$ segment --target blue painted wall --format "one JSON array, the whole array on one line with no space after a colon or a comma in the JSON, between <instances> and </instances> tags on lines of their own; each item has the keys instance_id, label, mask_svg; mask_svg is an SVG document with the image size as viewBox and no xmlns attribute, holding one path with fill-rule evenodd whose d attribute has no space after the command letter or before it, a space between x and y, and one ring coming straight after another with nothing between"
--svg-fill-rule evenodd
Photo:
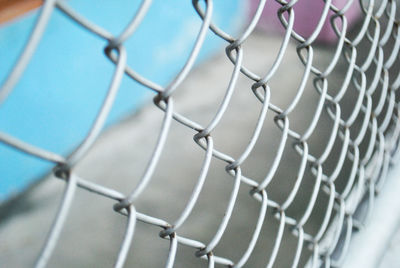
<instances>
[{"instance_id":1,"label":"blue painted wall","mask_svg":"<svg viewBox=\"0 0 400 268\"><path fill-rule=\"evenodd\" d=\"M10 96L0 107L0 131L4 132L32 144L60 154L65 155L85 137L91 125L107 91L115 67L104 55L103 50L106 45L105 41L82 28L56 9L36 52L21 79ZM128 54L128 63L140 74L165 86L183 65L194 43L201 22L189 0L169 1L155 0L143 22L132 37L125 43ZM53 164L27 155L0 143L0 201L20 192L51 169ZM116 35L120 33L136 11L140 1L120 0L107 1L81 0L72 0L67 3L81 14ZM39 12L35 11L24 17L0 26L0 81L4 81L13 64L22 50ZM135 111L137 107L149 100L154 94L125 75L107 124L112 123ZM234 34L238 30L243 19L243 5L237 0L214 1L214 9L213 20L225 30ZM200 60L204 60L224 44L210 32L201 53Z\"/></svg>"}]
</instances>

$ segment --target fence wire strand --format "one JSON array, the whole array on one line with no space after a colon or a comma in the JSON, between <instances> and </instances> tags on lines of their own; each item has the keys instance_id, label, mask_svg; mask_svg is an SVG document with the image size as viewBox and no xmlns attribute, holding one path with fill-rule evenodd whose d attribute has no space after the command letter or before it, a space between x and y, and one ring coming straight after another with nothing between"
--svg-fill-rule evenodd
<instances>
[{"instance_id":1,"label":"fence wire strand","mask_svg":"<svg viewBox=\"0 0 400 268\"><path fill-rule=\"evenodd\" d=\"M266 267L273 267L282 245L283 230L289 227L291 235L297 240L296 250L291 255L293 267L297 267L305 251L309 251L311 267L337 267L341 265L353 232L361 227L371 214L375 196L379 192L399 147L400 124L399 119L400 108L399 99L400 75L390 78L391 70L399 60L400 36L399 20L396 16L397 2L393 0L383 1L360 1L362 17L358 34L351 40L346 13L355 2L350 0L341 8L335 7L335 1L326 0L319 20L310 36L303 36L294 30L297 1L274 0L281 6L276 15L284 30L280 47L272 66L262 74L257 74L243 63L246 57L244 45L259 21L264 7L269 5L265 0L260 0L254 15L241 34L235 37L225 32L212 20L213 10L213 0L192 0L193 10L203 20L194 45L182 68L169 85L162 86L138 73L128 64L125 42L134 35L152 4L150 0L144 0L134 16L119 35L115 36L72 9L65 0L45 0L31 36L14 67L0 89L0 103L5 100L21 77L40 40L52 12L57 9L91 33L107 41L104 53L115 66L108 92L88 134L69 156L58 155L18 139L6 133L0 133L0 142L32 156L55 163L53 173L55 177L65 181L65 193L43 249L36 263L36 267L45 267L52 254L74 198L76 187L115 201L114 210L127 217L125 234L118 254L115 258L115 267L123 267L131 246L135 241L135 225L146 224L160 227L159 237L169 240L169 254L164 267L173 267L178 248L183 245L193 248L196 257L204 259L204 265L210 267L219 264L231 267L244 267L256 246L268 212L272 213L279 226L275 237L269 238L274 244L270 258L265 260ZM157 141L144 173L137 185L133 185L128 195L80 177L74 169L99 137L125 73L130 78L141 84L154 94L154 103L164 114ZM167 141L172 120L193 131L194 142L205 151L197 182L179 217L172 222L136 211L135 201L143 192L151 181ZM191 71L205 40L206 34L210 31L226 43L226 59L234 65L223 99L211 120L205 126L177 112L174 107L174 96ZM180 228L191 214L206 180L212 161L221 160L226 163L226 171L234 180L226 186L232 190L224 215L210 240L201 241L180 235ZM219 125L229 105L240 74L253 83L250 89L259 103L259 115L250 139L239 157L235 158L217 149L218 145L213 138L213 130ZM251 197L259 203L259 214L255 222L248 246L242 254L235 259L215 255L214 250L226 232L236 203L239 190L247 186ZM260 183L243 172L241 166L248 158L260 138L267 114L273 114L275 127L281 132L278 149L268 152L275 155L271 166ZM281 107L272 103L271 95L275 92L268 84L282 64L289 42L295 42L299 62L304 66L301 80L288 106ZM283 203L269 199L269 185L274 179L286 145L292 141L292 152L300 157L295 183ZM291 127L291 117L306 90L315 90L319 96L313 116L305 131L300 133ZM326 68L320 69L314 61L318 47L315 43L325 24L329 24L336 36L336 43L332 46L333 56ZM309 142L324 111L329 115L332 125L327 143L321 153L316 154L310 149ZM310 172L315 180L307 205L300 217L293 217L289 211L305 178L306 171ZM315 234L307 233L305 227L317 205L317 198L324 194L328 199L322 222ZM346 69L339 89L335 92L330 90L329 79L340 60L346 61ZM325 165L337 142L341 147L333 171L327 175ZM351 101L351 113L345 115L342 101L351 88L355 88L357 94ZM345 188L338 191L336 183L339 176L347 176ZM360 216L356 211L365 206L369 214ZM346 175L342 173L346 161L352 164ZM363 40L368 43L368 52L359 48ZM388 54L384 48L389 42L394 44ZM359 150L362 143L367 144L367 150ZM307 82L313 79L313 88L308 88ZM354 128L359 117L361 124Z\"/></svg>"}]
</instances>

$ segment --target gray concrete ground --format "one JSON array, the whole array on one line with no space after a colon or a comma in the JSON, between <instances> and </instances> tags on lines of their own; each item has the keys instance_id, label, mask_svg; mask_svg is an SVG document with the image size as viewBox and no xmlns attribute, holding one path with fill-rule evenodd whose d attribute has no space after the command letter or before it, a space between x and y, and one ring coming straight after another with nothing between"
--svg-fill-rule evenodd
<instances>
[{"instance_id":1,"label":"gray concrete ground","mask_svg":"<svg viewBox=\"0 0 400 268\"><path fill-rule=\"evenodd\" d=\"M81 177L127 194L134 188L146 165L156 140L163 114L158 108L150 104L131 117L105 131L93 149L74 171ZM78 188L68 219L48 267L110 267L114 262L123 237L126 219L112 210L115 202ZM173 222L179 215L187 201L198 176L204 153L193 141L194 131L173 123L166 145L152 182L135 204L138 211ZM39 252L56 212L64 186L63 182L51 177L35 187L8 209L0 226L0 267L31 267ZM204 125L211 120L224 94L233 68L222 53L196 69L179 89L174 99L177 111ZM205 185L193 213L179 231L181 235L208 243L222 218L234 180L224 172L224 162L213 160ZM216 148L236 158L246 146L254 128L261 106L252 93L249 80L242 76L236 89L231 103L222 121L213 133ZM259 204L248 195L250 188L243 186L240 191L232 219L226 233L215 251L217 255L225 256L237 261L247 246L257 219ZM159 228L138 222L126 267L163 267L168 253L169 242L158 237ZM281 133L273 122L273 114L269 112L263 131L255 149L243 166L243 173L260 182L272 164ZM285 55L283 66L271 81L271 102L279 106L287 106L297 89L304 69L298 59L292 44ZM262 76L271 66L282 39L266 38L264 34L255 34L245 45L244 64ZM269 198L278 202L284 200L293 185L300 158L293 150L289 141L276 176L269 187ZM261 237L246 267L264 267L271 253L279 223L268 213ZM305 129L315 111L318 94L310 84L298 107L290 118L290 127L300 132ZM276 267L290 267L297 241L286 229ZM325 114L313 136L310 150L317 154L324 148L320 145L326 143L332 123ZM194 258L194 249L179 245L175 267L205 267L206 261ZM288 212L293 217L301 216L315 179L309 175L305 179L295 204ZM327 202L326 198L320 198L312 218L306 229L311 233L317 229ZM317 56L322 67L330 61L331 49L322 49ZM330 82L340 81L344 70L338 68ZM302 264L307 260L309 254L303 254Z\"/></svg>"}]
</instances>

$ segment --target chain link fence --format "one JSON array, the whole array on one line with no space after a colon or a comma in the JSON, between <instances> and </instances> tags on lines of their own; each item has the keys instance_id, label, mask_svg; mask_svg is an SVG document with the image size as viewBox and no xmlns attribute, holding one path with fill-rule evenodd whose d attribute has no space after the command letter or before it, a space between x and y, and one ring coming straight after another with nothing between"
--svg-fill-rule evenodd
<instances>
[{"instance_id":1,"label":"chain link fence","mask_svg":"<svg viewBox=\"0 0 400 268\"><path fill-rule=\"evenodd\" d=\"M123 44L135 33L152 4L150 0L144 0L129 24L119 36L115 36L70 8L66 1L46 0L28 43L0 91L0 103L5 100L21 77L39 42L54 9L59 10L88 31L107 41L104 53L116 66L106 98L85 139L67 157L34 146L0 131L0 141L27 154L54 163L52 180L56 178L65 181L65 191L59 208L44 245L36 261L36 267L45 267L51 258L67 219L78 188L114 202L113 211L126 217L125 231L115 261L114 267L123 267L137 236L139 224L154 226L152 233L170 244L164 267L174 267L181 248L188 247L197 258L204 259L203 266L247 267L255 250L263 252L262 266L269 267L276 265L277 256L284 253L286 261L293 267L308 265L315 267L339 267L343 261L353 233L361 228L370 215L375 197L379 192L397 152L400 132L398 88L400 84L400 76L397 62L400 44L397 1L350 1L337 7L332 0L323 1L320 18L307 37L296 31L296 8L302 1L275 1L279 8L276 13L282 29L279 47L273 58L273 63L261 73L254 71L246 60L246 44L251 37L268 3L264 0L258 1L254 15L238 36L232 36L213 23L213 0L193 1L193 9L203 21L190 54L181 70L169 84L161 85L142 76L127 64L127 52ZM84 178L75 169L99 138L124 75L144 86L154 94L153 103L163 114L157 139L140 179L129 187L128 193L123 193L108 184L97 183L95 178ZM163 159L163 152L174 124L179 125L192 133L193 141L202 151L202 160L196 164L199 170L193 187L183 189L188 198L178 198L180 204L169 204L171 209L179 208L178 216L171 220L159 217L155 213L139 211L137 204L156 178L155 174ZM183 84L191 73L206 36L210 31L225 42L226 61L232 64L230 78L225 81L226 88L222 99L218 104L213 99L212 115L206 123L201 123L179 111L174 105L175 95L184 90ZM240 144L242 150L234 155L214 135L230 111L232 97L235 91L251 92L259 113L247 141ZM207 180L220 180L216 177L210 178L210 170L215 168L223 169L231 179L222 181L223 187L216 191L229 190L229 197L225 200L223 213L213 216L217 223L211 227L195 227L200 232L192 236L189 232L183 231L204 192ZM240 241L241 245L229 245L242 248L240 254L219 253L219 246L227 236L243 232L242 228L230 230L234 218L252 230ZM255 174L253 165L246 166L260 142L272 139L277 145L261 149L270 156ZM257 211L252 218L234 217L235 207L246 198L257 202ZM272 82L280 71L290 70L290 64L298 64L300 75L295 87L287 91L280 88L288 80L295 79L298 74L285 73L283 80ZM362 14L357 26L351 32L346 15L348 10L355 8ZM325 26L334 34L333 42L322 46L317 40ZM296 63L285 62L285 56L290 53L297 53ZM276 96L289 93L286 102L274 102ZM166 184L161 195L174 191L174 186ZM148 196L168 204L168 198ZM323 50L331 56L322 59L319 55ZM185 172L185 163L173 173ZM239 79L245 80L249 86L244 89ZM277 194L277 185L287 185ZM277 134L265 133L266 126ZM263 231L267 228L272 230L268 237ZM264 248L261 242L266 240L270 246ZM212 206L205 213L214 214ZM239 125L235 131L245 131ZM306 97L307 103L299 110ZM200 235L207 230L208 236ZM240 193L246 190L246 197Z\"/></svg>"}]
</instances>

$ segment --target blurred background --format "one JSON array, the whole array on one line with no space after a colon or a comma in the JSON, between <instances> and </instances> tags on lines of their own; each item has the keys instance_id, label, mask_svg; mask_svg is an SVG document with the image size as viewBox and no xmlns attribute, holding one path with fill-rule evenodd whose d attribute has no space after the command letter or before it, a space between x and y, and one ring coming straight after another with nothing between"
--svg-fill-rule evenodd
<instances>
[{"instance_id":1,"label":"blurred background","mask_svg":"<svg viewBox=\"0 0 400 268\"><path fill-rule=\"evenodd\" d=\"M86 31L56 9L53 13L42 39L29 65L13 91L0 107L0 131L45 149L64 155L68 154L87 133L107 91L115 67L103 53L106 41ZM0 199L0 267L29 267L33 265L43 245L60 203L66 183L51 175L45 176L53 166L2 144L0 148ZM164 112L150 103L154 93L125 75L105 130L90 151L73 169L80 177L127 195L132 191L142 176L159 134ZM165 85L174 77L189 55L202 21L189 1L179 1L179 8L164 1L154 1L142 24L126 43L129 66L153 81ZM70 211L48 267L111 267L116 259L126 227L126 217L113 211L114 201L78 188L74 197ZM135 202L136 211L171 222L176 220L187 203L198 178L205 152L192 140L197 132L173 121L164 149L150 184ZM194 69L174 93L174 110L205 127L213 118L223 98L233 71L233 65L225 55L225 43L210 31ZM225 171L226 163L213 158L203 189L191 215L179 230L179 234L207 244L213 236L224 214L233 186L233 179ZM216 149L237 159L250 140L262 106L251 90L253 82L241 73L232 99L221 121L212 133ZM271 3L265 11L257 29L243 44L244 66L263 77L272 67L282 44L284 29L275 15L279 4ZM247 248L254 231L261 205L249 195L250 187L242 185L226 232L214 252L236 262ZM244 175L260 183L273 165L283 133L274 122L275 113L268 111L262 131L254 149L241 167ZM139 222L125 267L163 267L168 256L169 241L159 237L160 228ZM268 84L271 89L271 103L278 107L288 107L296 94L304 72L304 66L296 52L297 41L291 39L280 66ZM68 4L81 14L115 34L119 34L136 11L140 3L69 0ZM0 46L4 60L0 62L0 80L4 80L24 46L38 13L35 9L26 15L4 23L0 29ZM295 185L301 159L293 147L295 139L288 137L277 171L268 187L268 198L279 204L283 203ZM234 37L243 32L253 15L258 2L229 1L223 3L216 0L212 21ZM273 252L277 239L279 226L273 208L269 207L258 242L245 267L265 267ZM290 117L290 129L302 134L308 127L316 111L320 94L313 85L314 76L310 76L301 99ZM330 26L325 25L320 37L316 40L313 67L325 70L334 56L337 39ZM308 166L295 200L286 212L294 219L302 218L317 180ZM311 155L320 155L324 150L335 123L325 109L308 143ZM298 242L289 225L284 227L275 267L291 267ZM309 19L309 1L297 6L295 30L306 36L310 35L318 22L324 3L315 5L315 21ZM303 226L306 233L315 234L321 226L330 196L320 191L309 221ZM207 262L194 256L195 249L179 245L174 267L205 267ZM328 79L330 95L338 92L348 69L348 62L341 57ZM346 13L350 25L347 37L352 40L362 28L361 9L358 2ZM324 166L324 173L331 174L335 169L343 143L338 138ZM343 119L352 112L358 91L354 87L349 89L341 103ZM334 184L339 192L345 187L353 163L348 160ZM363 61L372 44L366 37L356 50L360 52L356 63ZM312 253L304 243L299 266L303 268ZM363 120L360 116L351 128L359 129ZM337 1L336 5L344 5L345 1ZM375 66L368 70L373 75ZM394 45L386 47L389 52Z\"/></svg>"}]
</instances>

